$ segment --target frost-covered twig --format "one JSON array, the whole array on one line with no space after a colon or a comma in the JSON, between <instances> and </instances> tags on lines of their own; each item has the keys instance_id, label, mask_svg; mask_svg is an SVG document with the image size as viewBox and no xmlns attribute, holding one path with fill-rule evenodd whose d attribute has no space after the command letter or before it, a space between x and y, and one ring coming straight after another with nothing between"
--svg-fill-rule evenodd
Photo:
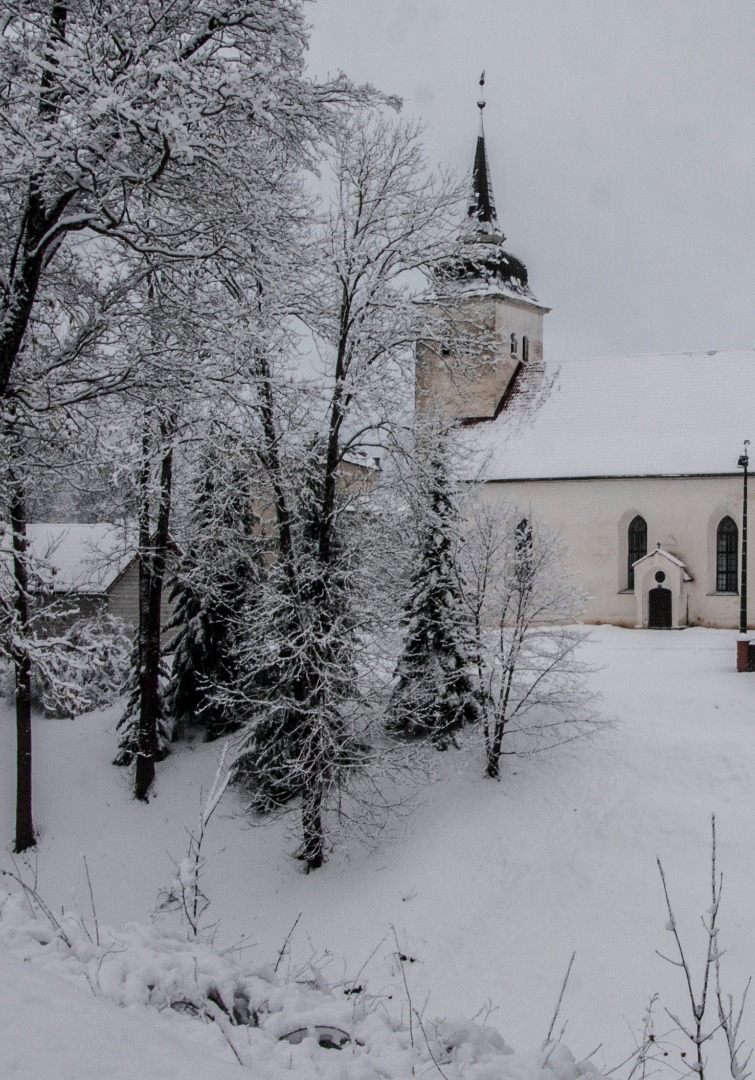
<instances>
[{"instance_id":1,"label":"frost-covered twig","mask_svg":"<svg viewBox=\"0 0 755 1080\"><path fill-rule=\"evenodd\" d=\"M56 934L71 951L73 947L70 939L55 916L43 900L36 889L25 882L19 875L7 870L0 868L0 875L10 878L20 886L27 898L33 901L49 922Z\"/></svg>"},{"instance_id":2,"label":"frost-covered twig","mask_svg":"<svg viewBox=\"0 0 755 1080\"><path fill-rule=\"evenodd\" d=\"M715 814L711 820L711 905L701 920L708 939L699 994L695 993L690 967L678 929L675 915L671 903L664 871L660 859L656 860L661 878L668 915L666 927L673 935L678 959L657 952L664 960L683 971L686 984L692 1023L685 1023L677 1014L666 1008L666 1013L678 1028L695 1046L695 1060L689 1067L701 1080L705 1080L706 1061L703 1056L703 1046L712 1039L717 1031L723 1030L726 1038L732 1080L745 1080L751 1074L746 1071L750 1058L749 1054L744 1062L740 1061L742 1042L737 1038L750 983L746 986L736 1018L731 996L724 995L721 985L720 961L723 954L718 945L719 928L717 924L722 892L722 876L717 869L717 848ZM704 1025L711 975L715 971L718 1022L706 1031Z\"/></svg>"},{"instance_id":3,"label":"frost-covered twig","mask_svg":"<svg viewBox=\"0 0 755 1080\"><path fill-rule=\"evenodd\" d=\"M200 878L205 862L201 854L203 841L208 824L230 782L231 772L224 767L228 749L227 742L221 753L211 791L200 812L197 831L189 833L190 840L186 857L178 864L176 876L169 891L160 906L164 908L177 908L181 911L189 926L192 937L196 937L199 931L199 920L209 904L209 900L202 892L200 886Z\"/></svg>"},{"instance_id":4,"label":"frost-covered twig","mask_svg":"<svg viewBox=\"0 0 755 1080\"><path fill-rule=\"evenodd\" d=\"M413 1050L415 1046L413 1020L414 1009L410 992L404 968L403 954L400 948L397 933L394 926L392 924L391 927L396 947L396 958L398 962L402 977L403 983L408 1005L408 1022L410 1043ZM412 1064L412 1076L415 1073L414 1064Z\"/></svg>"},{"instance_id":5,"label":"frost-covered twig","mask_svg":"<svg viewBox=\"0 0 755 1080\"><path fill-rule=\"evenodd\" d=\"M284 955L289 942L301 918L302 913L300 912L297 916L282 945L279 951L277 960L273 970L276 974L281 961Z\"/></svg>"},{"instance_id":6,"label":"frost-covered twig","mask_svg":"<svg viewBox=\"0 0 755 1080\"><path fill-rule=\"evenodd\" d=\"M716 991L719 1019L726 1038L730 1064L730 1070L733 1080L746 1080L753 1075L748 1069L752 1054L751 1049L747 1054L744 1061L740 1061L740 1056L743 1051L743 1042L739 1039L738 1034L751 981L749 978L742 996L740 1005L735 1018L734 1013L734 1005L732 995L726 995L726 1007L724 1003L724 996L721 988L719 963L717 959L716 964Z\"/></svg>"},{"instance_id":7,"label":"frost-covered twig","mask_svg":"<svg viewBox=\"0 0 755 1080\"><path fill-rule=\"evenodd\" d=\"M88 867L87 859L84 853L82 857L84 864L88 886L94 924L96 943L99 948L100 946L100 939L98 919L91 880Z\"/></svg>"},{"instance_id":8,"label":"frost-covered twig","mask_svg":"<svg viewBox=\"0 0 755 1080\"><path fill-rule=\"evenodd\" d=\"M423 1035L428 1053L435 1067L443 1080L449 1080L448 1076L443 1070L433 1051L425 1029L421 1015L415 1008L414 1013Z\"/></svg>"},{"instance_id":9,"label":"frost-covered twig","mask_svg":"<svg viewBox=\"0 0 755 1080\"><path fill-rule=\"evenodd\" d=\"M558 1017L576 953L577 952L573 951L570 958L560 991L556 1005L546 1037L541 1049L546 1049L550 1043L552 1038L552 1034Z\"/></svg>"}]
</instances>

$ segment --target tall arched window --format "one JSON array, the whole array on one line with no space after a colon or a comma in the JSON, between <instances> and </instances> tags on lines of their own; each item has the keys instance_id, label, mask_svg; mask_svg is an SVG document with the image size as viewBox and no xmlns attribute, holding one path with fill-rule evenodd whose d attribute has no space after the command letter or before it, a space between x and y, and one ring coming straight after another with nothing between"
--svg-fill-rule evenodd
<instances>
[{"instance_id":1,"label":"tall arched window","mask_svg":"<svg viewBox=\"0 0 755 1080\"><path fill-rule=\"evenodd\" d=\"M512 357L516 357L518 353L518 342L516 333L511 333L510 338L510 352Z\"/></svg>"},{"instance_id":2,"label":"tall arched window","mask_svg":"<svg viewBox=\"0 0 755 1080\"><path fill-rule=\"evenodd\" d=\"M526 363L529 357L529 342L528 338L525 334L522 338L522 361Z\"/></svg>"},{"instance_id":3,"label":"tall arched window","mask_svg":"<svg viewBox=\"0 0 755 1080\"><path fill-rule=\"evenodd\" d=\"M628 529L628 556L627 589L634 590L634 563L647 554L647 522L638 514L630 523Z\"/></svg>"},{"instance_id":4,"label":"tall arched window","mask_svg":"<svg viewBox=\"0 0 755 1080\"><path fill-rule=\"evenodd\" d=\"M526 575L532 566L533 539L532 528L528 520L524 517L517 525L515 531L515 551L517 575Z\"/></svg>"},{"instance_id":5,"label":"tall arched window","mask_svg":"<svg viewBox=\"0 0 755 1080\"><path fill-rule=\"evenodd\" d=\"M738 527L731 517L725 516L719 523L717 531L716 588L717 592L738 592Z\"/></svg>"}]
</instances>

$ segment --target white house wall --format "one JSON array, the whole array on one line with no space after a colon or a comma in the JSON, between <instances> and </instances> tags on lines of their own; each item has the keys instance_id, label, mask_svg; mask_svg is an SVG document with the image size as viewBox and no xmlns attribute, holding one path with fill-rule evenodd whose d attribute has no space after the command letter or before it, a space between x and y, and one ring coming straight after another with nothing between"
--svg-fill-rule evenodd
<instances>
[{"instance_id":1,"label":"white house wall","mask_svg":"<svg viewBox=\"0 0 755 1080\"><path fill-rule=\"evenodd\" d=\"M591 623L607 622L634 627L638 621L635 592L627 590L627 527L638 513L646 520L648 551L658 545L682 560L694 580L685 586L689 605L689 624L737 628L739 616L739 595L716 593L716 529L721 519L728 514L737 524L741 549L742 477L737 475L725 477L661 477L512 481L490 482L481 486L481 498L510 507L534 524L542 523L559 532L564 539L568 564L587 597L583 619ZM750 616L750 626L754 625L755 610Z\"/></svg>"}]
</instances>

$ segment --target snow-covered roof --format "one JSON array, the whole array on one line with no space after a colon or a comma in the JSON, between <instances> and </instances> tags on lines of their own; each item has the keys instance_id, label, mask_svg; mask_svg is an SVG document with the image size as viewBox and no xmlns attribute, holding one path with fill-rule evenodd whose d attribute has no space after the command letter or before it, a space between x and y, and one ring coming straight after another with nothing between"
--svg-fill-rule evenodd
<instances>
[{"instance_id":1,"label":"snow-covered roof","mask_svg":"<svg viewBox=\"0 0 755 1080\"><path fill-rule=\"evenodd\" d=\"M694 579L688 570L684 562L661 547L659 542L657 547L637 560L632 564L635 569L644 562L658 557L666 559L683 571L683 576L685 581L693 581Z\"/></svg>"},{"instance_id":2,"label":"snow-covered roof","mask_svg":"<svg viewBox=\"0 0 755 1080\"><path fill-rule=\"evenodd\" d=\"M37 523L26 526L34 573L56 592L100 595L104 593L134 557L134 548L122 527L109 523L83 524L59 524ZM0 547L3 563L10 564L11 537L9 525L0 524Z\"/></svg>"},{"instance_id":3,"label":"snow-covered roof","mask_svg":"<svg viewBox=\"0 0 755 1080\"><path fill-rule=\"evenodd\" d=\"M516 480L553 478L735 474L744 438L755 438L755 350L615 357L567 361L523 369L503 409L494 420L473 425L467 433L471 444L480 454L479 464L485 479Z\"/></svg>"},{"instance_id":4,"label":"snow-covered roof","mask_svg":"<svg viewBox=\"0 0 755 1080\"><path fill-rule=\"evenodd\" d=\"M548 313L551 309L541 303L527 287L526 291L498 281L471 280L456 284L457 291L465 297L499 297L512 300Z\"/></svg>"},{"instance_id":5,"label":"snow-covered roof","mask_svg":"<svg viewBox=\"0 0 755 1080\"><path fill-rule=\"evenodd\" d=\"M342 461L359 466L359 467L370 470L381 470L379 457L369 455L366 451L360 450L354 451L346 451L342 456Z\"/></svg>"}]
</instances>

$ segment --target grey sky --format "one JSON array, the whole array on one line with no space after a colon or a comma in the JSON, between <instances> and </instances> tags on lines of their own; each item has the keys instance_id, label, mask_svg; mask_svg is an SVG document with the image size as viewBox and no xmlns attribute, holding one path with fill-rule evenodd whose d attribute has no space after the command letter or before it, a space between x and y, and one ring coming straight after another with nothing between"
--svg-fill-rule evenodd
<instances>
[{"instance_id":1,"label":"grey sky","mask_svg":"<svg viewBox=\"0 0 755 1080\"><path fill-rule=\"evenodd\" d=\"M484 67L487 74L485 123L498 212L512 252L526 261L535 295L554 309L546 321L546 350L558 357L755 346L755 4L750 0L320 0L307 9L313 28L309 64L317 75L343 68L351 77L404 97L407 115L424 117L430 159L463 169L471 168L477 120L477 78Z\"/></svg>"}]
</instances>

